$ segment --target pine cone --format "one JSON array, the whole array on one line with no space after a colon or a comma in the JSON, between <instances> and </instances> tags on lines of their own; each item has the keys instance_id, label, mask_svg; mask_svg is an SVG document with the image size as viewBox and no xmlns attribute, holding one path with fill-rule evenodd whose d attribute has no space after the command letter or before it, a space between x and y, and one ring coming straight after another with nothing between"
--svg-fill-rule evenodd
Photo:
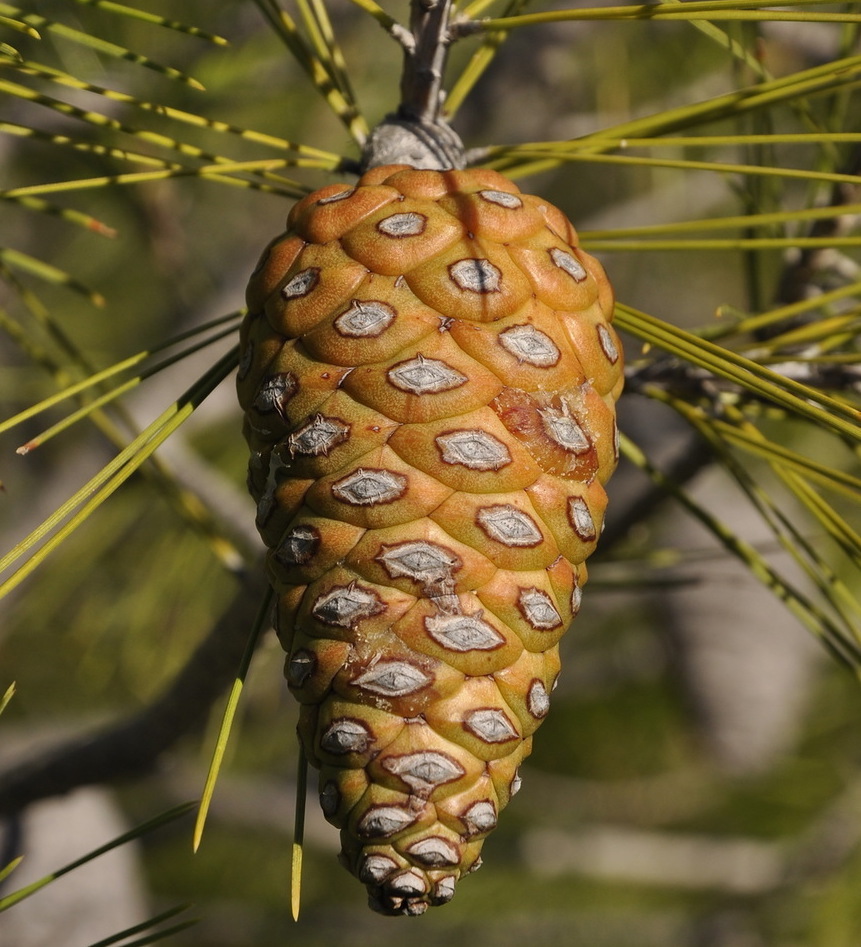
<instances>
[{"instance_id":1,"label":"pine cone","mask_svg":"<svg viewBox=\"0 0 861 947\"><path fill-rule=\"evenodd\" d=\"M611 325L613 293L600 264L577 247L577 234L562 212L491 171L422 171L395 165L372 169L354 186L333 183L299 202L289 215L287 231L268 245L248 287L238 388L251 455L248 486L258 505L257 526L269 549L268 572L277 595L276 628L287 655L286 678L301 707L299 732L307 757L319 771L323 813L341 830L343 863L368 886L371 906L384 913L416 915L451 899L458 878L479 866L481 845L519 784L517 768L530 751L532 735L546 715L559 668L558 641L578 610L587 559L599 536L607 498L603 486L616 465L619 450L613 405L622 387L622 352Z\"/></svg>"}]
</instances>

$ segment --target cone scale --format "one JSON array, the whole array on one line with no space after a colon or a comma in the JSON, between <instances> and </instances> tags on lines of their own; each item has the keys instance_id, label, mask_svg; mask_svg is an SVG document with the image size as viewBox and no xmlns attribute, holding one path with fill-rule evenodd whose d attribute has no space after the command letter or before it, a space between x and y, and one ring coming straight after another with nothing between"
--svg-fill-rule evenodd
<instances>
[{"instance_id":1,"label":"cone scale","mask_svg":"<svg viewBox=\"0 0 861 947\"><path fill-rule=\"evenodd\" d=\"M332 184L300 201L289 214L287 230L268 246L248 286L238 385L251 457L248 478L277 601L275 626L286 653L286 680L301 706L299 733L307 758L319 771L320 800L326 818L341 829L342 861L368 888L371 907L384 913L414 915L452 898L458 878L479 866L482 843L519 785L518 769L548 708L559 669L558 641L578 611L588 558L600 534L606 503L604 485L619 459L614 404L622 385L622 351L612 325L613 292L599 263L579 249L575 230L560 211L491 170L427 171L391 164L366 172L356 185Z\"/></svg>"}]
</instances>

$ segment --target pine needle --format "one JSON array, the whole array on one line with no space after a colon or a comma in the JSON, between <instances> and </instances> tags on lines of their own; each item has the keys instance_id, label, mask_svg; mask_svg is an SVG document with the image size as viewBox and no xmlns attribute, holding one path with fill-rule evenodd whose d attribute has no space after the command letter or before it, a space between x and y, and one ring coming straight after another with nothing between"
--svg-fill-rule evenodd
<instances>
[{"instance_id":1,"label":"pine needle","mask_svg":"<svg viewBox=\"0 0 861 947\"><path fill-rule=\"evenodd\" d=\"M757 550L720 521L648 460L642 450L627 437L622 435L621 446L623 454L637 467L645 472L655 483L672 496L696 519L731 553L742 561L750 572L774 594L806 628L822 640L837 658L857 674L861 674L861 645L837 625L802 592L783 579Z\"/></svg>"},{"instance_id":2,"label":"pine needle","mask_svg":"<svg viewBox=\"0 0 861 947\"><path fill-rule=\"evenodd\" d=\"M833 398L823 392L796 382L740 355L625 305L617 304L616 311L617 326L664 350L741 386L755 395L773 402L792 413L801 416L854 441L861 441L861 411L856 407Z\"/></svg>"},{"instance_id":3,"label":"pine needle","mask_svg":"<svg viewBox=\"0 0 861 947\"><path fill-rule=\"evenodd\" d=\"M145 22L178 32L184 33L220 46L227 46L230 42L225 38L208 32L196 27L162 17L152 13L108 0L74 0L79 4L98 8L109 12Z\"/></svg>"},{"instance_id":4,"label":"pine needle","mask_svg":"<svg viewBox=\"0 0 861 947\"><path fill-rule=\"evenodd\" d=\"M233 349L222 358L111 461L0 560L0 572L9 568L35 549L26 561L0 585L0 598L15 588L31 573L70 535L81 525L138 469L149 459L159 446L185 422L208 395L235 369L238 359L237 349Z\"/></svg>"},{"instance_id":5,"label":"pine needle","mask_svg":"<svg viewBox=\"0 0 861 947\"><path fill-rule=\"evenodd\" d=\"M183 350L179 356L158 363L156 367L142 371L139 380L151 375L173 363L177 358L186 356L236 331L235 323L243 314L245 310L239 310L228 314L176 335L149 349L136 353L53 394L0 423L0 434L9 430L70 398L80 395L139 365L156 354L209 331L221 329L227 323L229 327L197 343L194 347Z\"/></svg>"},{"instance_id":6,"label":"pine needle","mask_svg":"<svg viewBox=\"0 0 861 947\"><path fill-rule=\"evenodd\" d=\"M67 430L79 421L86 418L131 391L149 378L216 342L235 334L235 327L230 327L149 367L130 379L105 392L30 439L15 451L20 455L24 455L42 446L51 439ZM90 377L83 384L88 385L95 384ZM1 431L4 425L0 425Z\"/></svg>"},{"instance_id":7,"label":"pine needle","mask_svg":"<svg viewBox=\"0 0 861 947\"><path fill-rule=\"evenodd\" d=\"M182 905L167 910L145 921L89 945L89 947L110 947L131 936L148 930L180 914L188 909L189 905ZM122 947L143 947L143 945L156 942L194 925L196 920L188 920L150 934L143 938L125 943Z\"/></svg>"},{"instance_id":8,"label":"pine needle","mask_svg":"<svg viewBox=\"0 0 861 947\"><path fill-rule=\"evenodd\" d=\"M174 807L122 834L111 841L78 859L30 884L0 899L0 912L5 911L64 875L104 854L183 816L193 808L194 803L188 802Z\"/></svg>"},{"instance_id":9,"label":"pine needle","mask_svg":"<svg viewBox=\"0 0 861 947\"><path fill-rule=\"evenodd\" d=\"M4 15L0 17L0 26L22 33L36 40L40 40L41 36L37 30L29 24L8 16Z\"/></svg>"},{"instance_id":10,"label":"pine needle","mask_svg":"<svg viewBox=\"0 0 861 947\"><path fill-rule=\"evenodd\" d=\"M106 302L101 294L90 289L62 270L44 261L18 250L0 247L0 263L19 269L52 284L63 286L86 297L94 306L103 307Z\"/></svg>"},{"instance_id":11,"label":"pine needle","mask_svg":"<svg viewBox=\"0 0 861 947\"><path fill-rule=\"evenodd\" d=\"M128 106L194 127L232 135L254 143L285 151L293 151L301 155L323 159L335 167L341 157L330 152L297 142L291 141L269 133L264 133L166 105L140 99L133 95L90 83L54 68L39 63L27 62L21 67L16 67L15 73L41 78L65 87L89 92Z\"/></svg>"},{"instance_id":12,"label":"pine needle","mask_svg":"<svg viewBox=\"0 0 861 947\"><path fill-rule=\"evenodd\" d=\"M6 865L0 869L0 884L2 884L17 868L24 860L24 856L18 856L14 858Z\"/></svg>"},{"instance_id":13,"label":"pine needle","mask_svg":"<svg viewBox=\"0 0 861 947\"><path fill-rule=\"evenodd\" d=\"M445 108L449 117L453 117L492 62L502 45L508 37L508 33L502 30L486 33L480 45L455 81L446 99ZM510 0L504 11L504 17L516 16L528 4L529 0ZM465 14L471 16L476 5L472 5Z\"/></svg>"},{"instance_id":14,"label":"pine needle","mask_svg":"<svg viewBox=\"0 0 861 947\"><path fill-rule=\"evenodd\" d=\"M299 920L301 897L301 886L304 840L308 764L304 751L300 744L297 765L296 788L296 806L294 816L294 834L292 846L291 871L291 911L294 922Z\"/></svg>"},{"instance_id":15,"label":"pine needle","mask_svg":"<svg viewBox=\"0 0 861 947\"><path fill-rule=\"evenodd\" d=\"M493 166L514 178L559 167L565 153L602 153L612 149L628 139L662 135L727 119L734 119L785 103L797 102L801 98L844 88L857 81L861 72L861 56L846 57L742 89L732 91L689 105L683 105L633 119L572 140L545 144L555 156L533 160L514 157L507 161L502 159ZM498 154L499 148L487 148L480 153L485 160Z\"/></svg>"},{"instance_id":16,"label":"pine needle","mask_svg":"<svg viewBox=\"0 0 861 947\"><path fill-rule=\"evenodd\" d=\"M210 163L204 168L179 166L165 171L163 175L170 176L206 173L210 178L245 186L252 186L249 182L226 176L241 170L259 173L265 177L268 169L291 164L291 159L267 159L248 162L237 162L225 156L213 153L194 145L160 133L133 127L95 111L82 109L50 96L39 93L20 84L0 79L0 91L44 107L103 129L126 133L136 138L188 157ZM60 182L17 189L18 194L46 193L58 190L74 189L78 182ZM146 179L108 175L84 181L79 187L95 187L110 183L136 183ZM308 188L298 183L279 179L292 187L285 196L300 197L308 193ZM313 162L317 167L322 162Z\"/></svg>"},{"instance_id":17,"label":"pine needle","mask_svg":"<svg viewBox=\"0 0 861 947\"><path fill-rule=\"evenodd\" d=\"M15 693L16 687L14 681L7 689L0 700L0 714L2 714L12 699Z\"/></svg>"},{"instance_id":18,"label":"pine needle","mask_svg":"<svg viewBox=\"0 0 861 947\"><path fill-rule=\"evenodd\" d=\"M85 32L35 14L24 14L21 10L4 3L0 3L0 14L16 17L33 28L43 32L47 32L93 50L111 58L129 61L154 71L170 79L176 80L198 90L203 90L204 86L197 80L172 67L163 66L143 55L135 53L126 48Z\"/></svg>"},{"instance_id":19,"label":"pine needle","mask_svg":"<svg viewBox=\"0 0 861 947\"><path fill-rule=\"evenodd\" d=\"M102 236L113 238L117 237L117 231L113 228L89 214L71 208L67 208L56 205L37 197L28 197L0 191L0 200L6 200L31 210L61 219L73 225L82 227L87 230Z\"/></svg>"},{"instance_id":20,"label":"pine needle","mask_svg":"<svg viewBox=\"0 0 861 947\"><path fill-rule=\"evenodd\" d=\"M666 4L635 4L597 8L576 8L477 20L463 32L508 30L528 26L565 22L610 20L615 21L661 20L754 21L861 23L861 14L845 13L831 13L783 10L762 10L757 7L773 6L773 0L688 0L679 6ZM801 0L806 5L828 4L829 0ZM801 6L789 0L784 6Z\"/></svg>"},{"instance_id":21,"label":"pine needle","mask_svg":"<svg viewBox=\"0 0 861 947\"><path fill-rule=\"evenodd\" d=\"M486 153L489 157L486 163L489 167L499 166L511 174L516 172L510 161L550 161L558 165L568 162L576 162L644 167L666 168L689 171L707 171L722 174L784 178L824 183L842 183L856 186L861 184L861 177L843 173L790 168L778 166L703 161L688 159L653 158L640 156L612 154L597 154L584 147L582 153L567 151L551 144L544 149L527 145L489 149Z\"/></svg>"},{"instance_id":22,"label":"pine needle","mask_svg":"<svg viewBox=\"0 0 861 947\"><path fill-rule=\"evenodd\" d=\"M369 132L368 124L354 103L348 101L341 90L334 83L324 64L314 52L310 44L301 33L292 17L272 0L256 0L257 5L273 29L299 65L306 73L316 89L339 120L344 124L359 147L364 145Z\"/></svg>"},{"instance_id":23,"label":"pine needle","mask_svg":"<svg viewBox=\"0 0 861 947\"><path fill-rule=\"evenodd\" d=\"M239 702L257 644L262 632L267 626L273 594L270 587L264 596L253 625L233 684L225 708L203 790L194 827L193 840L193 851L197 852L201 843L217 780L220 772Z\"/></svg>"}]
</instances>

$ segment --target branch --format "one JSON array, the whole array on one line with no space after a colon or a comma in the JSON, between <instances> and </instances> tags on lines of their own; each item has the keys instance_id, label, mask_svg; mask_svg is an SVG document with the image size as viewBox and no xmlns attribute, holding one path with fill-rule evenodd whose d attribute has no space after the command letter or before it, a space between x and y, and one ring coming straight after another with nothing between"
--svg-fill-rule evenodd
<instances>
[{"instance_id":1,"label":"branch","mask_svg":"<svg viewBox=\"0 0 861 947\"><path fill-rule=\"evenodd\" d=\"M449 28L452 0L411 0L411 15L410 28L413 42L404 43L404 57L400 90L401 100L397 111L387 116L371 133L363 153L362 170L382 165L403 163L418 168L444 170L465 167L464 147L460 139L442 118L444 70L451 38Z\"/></svg>"},{"instance_id":2,"label":"branch","mask_svg":"<svg viewBox=\"0 0 861 947\"><path fill-rule=\"evenodd\" d=\"M161 755L181 737L203 724L211 707L234 677L252 625L255 613L267 584L262 564L258 562L241 576L241 584L234 599L173 681L149 706L125 719L111 724L92 734L72 738L39 756L0 772L0 816L14 813L41 799L64 794L80 786L139 776L152 770Z\"/></svg>"},{"instance_id":3,"label":"branch","mask_svg":"<svg viewBox=\"0 0 861 947\"><path fill-rule=\"evenodd\" d=\"M449 22L452 0L413 0L411 7L411 19L410 26L414 40L414 50L406 49L400 86L401 98L399 113L401 117L411 119L423 124L436 124L440 119L443 96L442 84L449 43Z\"/></svg>"}]
</instances>

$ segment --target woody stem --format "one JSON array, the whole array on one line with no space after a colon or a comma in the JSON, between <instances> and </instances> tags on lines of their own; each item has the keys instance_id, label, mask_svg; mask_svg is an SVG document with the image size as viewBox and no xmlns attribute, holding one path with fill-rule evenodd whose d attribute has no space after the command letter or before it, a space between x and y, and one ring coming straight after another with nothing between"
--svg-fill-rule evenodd
<instances>
[{"instance_id":1,"label":"woody stem","mask_svg":"<svg viewBox=\"0 0 861 947\"><path fill-rule=\"evenodd\" d=\"M449 24L452 0L412 0L410 27L414 40L414 48L405 50L401 87L400 117L428 124L435 124L439 121L443 98L442 84L449 43Z\"/></svg>"},{"instance_id":2,"label":"woody stem","mask_svg":"<svg viewBox=\"0 0 861 947\"><path fill-rule=\"evenodd\" d=\"M466 162L463 143L441 116L444 97L443 78L450 37L449 28L452 0L412 0L410 30L404 44L404 63L400 89L401 101L396 112L388 116L373 130L365 148L361 164L362 171L384 164L407 164L417 168L444 170L464 167Z\"/></svg>"}]
</instances>

